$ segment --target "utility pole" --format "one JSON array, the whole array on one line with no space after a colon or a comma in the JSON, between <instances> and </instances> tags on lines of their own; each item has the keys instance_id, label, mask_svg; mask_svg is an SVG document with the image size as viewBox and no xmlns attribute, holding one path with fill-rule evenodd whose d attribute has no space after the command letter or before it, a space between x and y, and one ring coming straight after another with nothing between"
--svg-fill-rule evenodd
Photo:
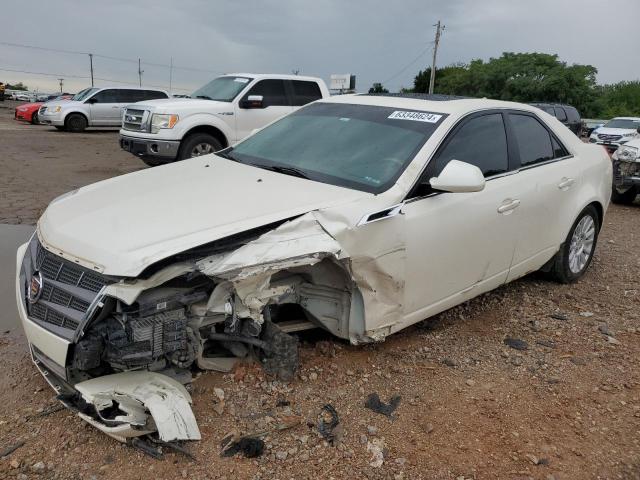
<instances>
[{"instance_id":1,"label":"utility pole","mask_svg":"<svg viewBox=\"0 0 640 480\"><path fill-rule=\"evenodd\" d=\"M63 93L63 83L64 79L62 78L57 79L59 80L60 89L60 93Z\"/></svg>"},{"instance_id":2,"label":"utility pole","mask_svg":"<svg viewBox=\"0 0 640 480\"><path fill-rule=\"evenodd\" d=\"M89 53L90 63L91 81L91 85L93 88L94 84L94 80L93 61L93 54L91 53Z\"/></svg>"},{"instance_id":3,"label":"utility pole","mask_svg":"<svg viewBox=\"0 0 640 480\"><path fill-rule=\"evenodd\" d=\"M433 53L433 57L431 71L429 87L428 94L433 94L435 78L436 63L437 51L439 44L442 31L444 31L445 27L443 24L441 27L441 23L439 20L436 25L436 32Z\"/></svg>"},{"instance_id":4,"label":"utility pole","mask_svg":"<svg viewBox=\"0 0 640 480\"><path fill-rule=\"evenodd\" d=\"M142 75L143 71L141 69L141 60L139 57L138 62L138 67L139 83L140 88L142 85Z\"/></svg>"},{"instance_id":5,"label":"utility pole","mask_svg":"<svg viewBox=\"0 0 640 480\"><path fill-rule=\"evenodd\" d=\"M169 94L172 95L172 80L173 62L173 57L171 57L170 60L169 80Z\"/></svg>"}]
</instances>

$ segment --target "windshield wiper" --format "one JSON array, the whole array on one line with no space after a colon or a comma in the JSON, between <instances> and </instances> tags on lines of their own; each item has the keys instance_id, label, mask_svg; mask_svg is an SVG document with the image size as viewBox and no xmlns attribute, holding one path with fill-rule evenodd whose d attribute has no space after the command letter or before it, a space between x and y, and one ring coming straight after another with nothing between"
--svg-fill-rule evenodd
<instances>
[{"instance_id":1,"label":"windshield wiper","mask_svg":"<svg viewBox=\"0 0 640 480\"><path fill-rule=\"evenodd\" d=\"M265 169L288 175L295 176L300 178L309 179L310 177L303 171L295 167L274 165L272 166L253 164L254 166Z\"/></svg>"},{"instance_id":2,"label":"windshield wiper","mask_svg":"<svg viewBox=\"0 0 640 480\"><path fill-rule=\"evenodd\" d=\"M223 158L231 160L239 163L243 163L241 160L231 155L231 149L227 149L216 152L214 154Z\"/></svg>"},{"instance_id":3,"label":"windshield wiper","mask_svg":"<svg viewBox=\"0 0 640 480\"><path fill-rule=\"evenodd\" d=\"M198 95L195 98L203 99L214 100L210 97L205 95Z\"/></svg>"}]
</instances>

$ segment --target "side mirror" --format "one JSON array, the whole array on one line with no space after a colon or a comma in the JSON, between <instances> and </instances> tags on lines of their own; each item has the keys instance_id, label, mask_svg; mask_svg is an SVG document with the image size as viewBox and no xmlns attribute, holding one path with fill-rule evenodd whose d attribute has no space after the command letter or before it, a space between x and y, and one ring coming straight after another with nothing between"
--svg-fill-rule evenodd
<instances>
[{"instance_id":1,"label":"side mirror","mask_svg":"<svg viewBox=\"0 0 640 480\"><path fill-rule=\"evenodd\" d=\"M98 99L94 97L93 97L89 99L84 103L93 104L98 103Z\"/></svg>"},{"instance_id":2,"label":"side mirror","mask_svg":"<svg viewBox=\"0 0 640 480\"><path fill-rule=\"evenodd\" d=\"M249 95L246 100L241 100L239 107L245 109L260 109L265 108L263 102L263 95Z\"/></svg>"},{"instance_id":3,"label":"side mirror","mask_svg":"<svg viewBox=\"0 0 640 480\"><path fill-rule=\"evenodd\" d=\"M456 193L475 192L483 190L485 185L485 179L480 169L476 166L457 160L451 160L444 168L438 177L431 178L429 182L432 188L439 191Z\"/></svg>"}]
</instances>

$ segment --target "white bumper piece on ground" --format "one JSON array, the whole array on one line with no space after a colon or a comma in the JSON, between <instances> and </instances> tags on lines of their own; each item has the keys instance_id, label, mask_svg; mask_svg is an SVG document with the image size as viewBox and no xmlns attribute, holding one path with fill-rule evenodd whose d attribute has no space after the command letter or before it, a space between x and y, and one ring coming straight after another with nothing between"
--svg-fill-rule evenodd
<instances>
[{"instance_id":1,"label":"white bumper piece on ground","mask_svg":"<svg viewBox=\"0 0 640 480\"><path fill-rule=\"evenodd\" d=\"M190 405L192 400L188 392L180 383L165 375L146 371L131 371L99 377L76 384L74 388L81 394L84 401L94 406L99 419L79 411L79 416L100 430L120 441L125 442L127 438L141 436L157 431L160 439L166 442L177 440L200 440L201 436L196 420Z\"/></svg>"}]
</instances>

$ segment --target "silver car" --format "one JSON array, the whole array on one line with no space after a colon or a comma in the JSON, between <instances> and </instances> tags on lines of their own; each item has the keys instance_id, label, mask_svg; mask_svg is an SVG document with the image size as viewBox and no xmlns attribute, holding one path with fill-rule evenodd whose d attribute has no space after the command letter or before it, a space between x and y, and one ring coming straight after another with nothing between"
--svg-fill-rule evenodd
<instances>
[{"instance_id":1,"label":"silver car","mask_svg":"<svg viewBox=\"0 0 640 480\"><path fill-rule=\"evenodd\" d=\"M41 124L54 126L60 130L67 130L73 132L82 132L88 127L117 127L121 125L122 114L126 106L139 101L170 98L167 92L157 89L126 87L92 87L83 90L76 94L71 100L55 101L45 103L39 110L38 116Z\"/></svg>"}]
</instances>

